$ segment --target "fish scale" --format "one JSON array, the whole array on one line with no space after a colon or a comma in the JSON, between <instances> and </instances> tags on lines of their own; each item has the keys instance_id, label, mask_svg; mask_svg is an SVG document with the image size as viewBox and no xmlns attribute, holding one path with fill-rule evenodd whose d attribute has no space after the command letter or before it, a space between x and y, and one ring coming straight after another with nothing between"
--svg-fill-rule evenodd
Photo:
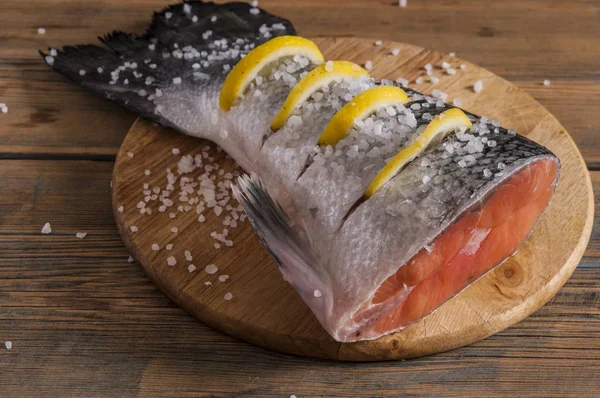
<instances>
[{"instance_id":1,"label":"fish scale","mask_svg":"<svg viewBox=\"0 0 600 398\"><path fill-rule=\"evenodd\" d=\"M362 163L339 157L335 163L315 161L315 146L324 127L338 109L362 91L387 82L367 78L362 85L333 83L323 93L325 105L317 110L309 108L316 103L311 98L293 112L302 123L287 123L275 133L268 127L294 85L284 79L269 79L270 73L286 63L284 59L264 69L262 85L256 80L228 113L219 109L219 93L229 70L252 49L275 36L296 34L290 22L243 3L218 4L192 1L170 7L155 15L147 33L141 37L116 31L102 39L112 51L91 45L67 47L52 55L42 54L47 64L81 86L164 125L193 136L205 138L217 143L251 175L242 177L233 190L266 248L273 256L286 280L290 282L333 338L343 342L372 339L403 328L426 315L515 251L515 241L505 248L501 258L487 256L493 263L469 263L469 269L447 276L447 270L455 271L456 263L434 264L426 253L451 247L438 242L452 242L458 248L469 248L469 255L485 257L479 247L490 247L487 236L501 236L503 225L481 228L465 243L450 233L471 214L487 214L486 223L493 223L497 209L488 207L504 203L499 195L510 180L549 184L538 188L543 194L556 188L559 160L544 147L471 113L465 112L475 125L464 133L451 134L428 147L371 196L363 199L364 186L386 159L380 156L373 160L374 170L370 173ZM416 122L393 150L405 148L420 129L452 106L411 89L405 89L410 101L405 104ZM406 270L420 257L422 278L414 286L395 279L399 271ZM524 208L536 211L536 221L547 204L532 196ZM316 65L294 68L287 77L294 82ZM372 301L384 285L390 295L376 302ZM519 234L522 243L533 227L529 222ZM390 124L391 118L375 114L370 118ZM532 181L524 179L533 173L542 177ZM464 230L456 235L470 237ZM436 271L427 275L426 266ZM518 215L520 208L508 209ZM440 286L435 278L447 281ZM467 271L475 273L464 280ZM526 193L522 185L514 185Z\"/></svg>"}]
</instances>

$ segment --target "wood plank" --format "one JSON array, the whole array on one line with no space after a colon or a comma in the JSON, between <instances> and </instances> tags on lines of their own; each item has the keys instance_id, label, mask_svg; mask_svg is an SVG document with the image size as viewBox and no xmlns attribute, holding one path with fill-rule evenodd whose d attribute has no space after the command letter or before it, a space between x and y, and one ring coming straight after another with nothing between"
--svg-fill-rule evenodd
<instances>
[{"instance_id":1,"label":"wood plank","mask_svg":"<svg viewBox=\"0 0 600 398\"><path fill-rule=\"evenodd\" d=\"M600 168L600 144L594 138L600 118L595 111L600 101L597 62L600 57L600 26L596 23L600 14L598 3L583 0L570 2L534 0L501 2L451 2L440 0L424 2L411 1L407 8L399 8L393 0L362 1L356 0L323 2L319 0L282 1L262 0L260 6L294 21L300 34L308 36L351 36L403 41L446 52L455 51L460 57L482 66L526 88L562 122L580 146L591 167ZM113 29L142 33L152 12L167 4L161 0L120 2L113 0L102 0L90 4L72 0L37 0L31 1L5 0L0 15L1 37L0 56L0 101L8 104L10 113L0 115L0 157L37 157L47 153L73 158L76 154L114 156L135 116L114 105L91 96L50 71L39 59L36 50L50 46L95 42L97 36ZM546 78L552 81L552 87L539 87L540 82ZM35 30L42 25L48 30L45 35L38 35Z\"/></svg>"},{"instance_id":2,"label":"wood plank","mask_svg":"<svg viewBox=\"0 0 600 398\"><path fill-rule=\"evenodd\" d=\"M438 355L402 362L350 364L301 358L276 353L235 340L200 323L177 307L156 289L137 264L130 264L109 211L111 204L109 184L112 168L108 162L0 160L0 186L13 188L0 194L0 343L10 339L14 345L10 352L0 347L3 394L7 396L33 396L42 391L49 396L205 396L318 397L335 395L361 397L422 395L424 387L430 396L588 396L600 387L600 237L597 227L581 264L561 291L545 306L528 318L505 331L473 345ZM600 172L592 172L597 206L600 202ZM40 235L41 224L52 222L54 232L49 235ZM74 232L83 230L91 233L82 240L75 239Z\"/></svg>"}]
</instances>

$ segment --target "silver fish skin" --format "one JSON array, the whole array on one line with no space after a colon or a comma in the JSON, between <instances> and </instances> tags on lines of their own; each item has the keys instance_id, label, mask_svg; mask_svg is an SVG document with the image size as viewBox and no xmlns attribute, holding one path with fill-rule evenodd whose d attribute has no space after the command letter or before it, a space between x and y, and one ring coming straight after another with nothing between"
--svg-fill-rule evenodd
<instances>
[{"instance_id":1,"label":"silver fish skin","mask_svg":"<svg viewBox=\"0 0 600 398\"><path fill-rule=\"evenodd\" d=\"M286 60L290 63L271 67L285 69L286 78L270 79L250 87L236 106L226 113L218 108L219 91L229 70L254 47L275 36L296 34L290 22L262 11L255 15L245 3L214 4L192 0L189 10L178 4L156 14L146 36L137 36L116 32L103 39L112 51L93 46L68 47L58 51L56 56L42 54L49 65L81 86L155 121L189 135L208 139L219 145L249 173L234 188L234 194L244 206L251 222L266 247L275 259L284 277L299 293L328 333L337 341L346 342L373 339L407 326L380 332L371 328L376 321L411 293L411 287L402 290L391 300L381 304L370 304L375 292L385 281L419 252L430 245L465 213L480 206L512 176L534 163L547 159L559 165L558 158L545 148L477 115L467 113L474 125L471 131L447 136L409 164L372 197L364 200L363 193L369 182L385 164L385 157L376 157L371 160L338 157L339 164L322 155L315 147L322 131L335 112L357 93L388 82L365 78L351 83L334 83L319 109L300 108L296 113L302 120L301 125L288 123L276 133L270 130L270 123L297 80L314 66L303 61ZM409 143L433 117L452 107L437 99L406 89L410 102L400 109L407 135L393 144L395 152ZM486 143L476 151L466 147L472 137L486 137ZM396 116L378 114L371 116L375 123L396 123Z\"/></svg>"}]
</instances>

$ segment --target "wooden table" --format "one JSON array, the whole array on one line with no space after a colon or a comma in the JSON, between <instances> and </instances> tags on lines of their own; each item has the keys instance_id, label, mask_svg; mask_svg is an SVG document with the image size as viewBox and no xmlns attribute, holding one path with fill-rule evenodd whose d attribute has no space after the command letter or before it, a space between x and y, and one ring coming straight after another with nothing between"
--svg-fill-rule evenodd
<instances>
[{"instance_id":1,"label":"wooden table","mask_svg":"<svg viewBox=\"0 0 600 398\"><path fill-rule=\"evenodd\" d=\"M146 396L277 397L342 396L351 397L428 395L435 396L511 396L528 394L546 396L595 396L600 386L600 234L595 230L583 261L560 293L532 316L504 332L473 345L447 353L410 361L362 364L328 362L282 355L235 340L202 324L171 303L128 258L112 218L109 181L116 152L135 115L80 90L43 65L35 50L49 46L91 42L112 28L142 32L152 12L167 3L156 0L101 0L92 2L71 0L3 0L0 12L0 102L8 104L9 113L0 115L0 342L13 341L12 351L0 346L1 396ZM294 0L261 0L262 7L293 20L301 35L348 35L404 41L446 52L453 51L519 85L555 114L578 143L589 167L596 190L600 190L600 1L552 1L544 0L490 1L410 0L407 8L400 8L391 0ZM44 222L52 223L52 235L40 234ZM89 233L82 241L74 236L79 230ZM44 36L37 33L37 27L47 28ZM551 87L541 85L545 78L551 81Z\"/></svg>"}]
</instances>

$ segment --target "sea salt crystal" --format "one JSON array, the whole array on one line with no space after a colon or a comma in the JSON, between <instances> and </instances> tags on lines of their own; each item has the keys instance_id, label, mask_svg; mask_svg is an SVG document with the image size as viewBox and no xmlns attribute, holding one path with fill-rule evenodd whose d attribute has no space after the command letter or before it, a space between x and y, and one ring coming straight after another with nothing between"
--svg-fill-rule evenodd
<instances>
[{"instance_id":1,"label":"sea salt crystal","mask_svg":"<svg viewBox=\"0 0 600 398\"><path fill-rule=\"evenodd\" d=\"M174 84L178 85L182 83L182 81L181 77L174 77L176 78L172 78L174 79L172 80Z\"/></svg>"},{"instance_id":2,"label":"sea salt crystal","mask_svg":"<svg viewBox=\"0 0 600 398\"><path fill-rule=\"evenodd\" d=\"M86 71L84 69L80 69L79 71L79 75L82 76L86 75Z\"/></svg>"},{"instance_id":3,"label":"sea salt crystal","mask_svg":"<svg viewBox=\"0 0 600 398\"><path fill-rule=\"evenodd\" d=\"M375 46L381 46L383 42L381 41L383 40L378 40L374 42Z\"/></svg>"},{"instance_id":4,"label":"sea salt crystal","mask_svg":"<svg viewBox=\"0 0 600 398\"><path fill-rule=\"evenodd\" d=\"M211 274L211 275L216 273L217 271L218 273L218 267L214 264L210 264L206 266L205 269L204 269L207 274Z\"/></svg>"},{"instance_id":5,"label":"sea salt crystal","mask_svg":"<svg viewBox=\"0 0 600 398\"><path fill-rule=\"evenodd\" d=\"M119 206L117 210L118 210L119 213L122 213L124 209L124 208L123 206Z\"/></svg>"},{"instance_id":6,"label":"sea salt crystal","mask_svg":"<svg viewBox=\"0 0 600 398\"><path fill-rule=\"evenodd\" d=\"M183 8L184 13L188 14L190 13L192 9L190 4L184 3Z\"/></svg>"},{"instance_id":7,"label":"sea salt crystal","mask_svg":"<svg viewBox=\"0 0 600 398\"><path fill-rule=\"evenodd\" d=\"M435 76L431 76L430 79L430 80L432 84L436 84L439 83L440 79L439 78Z\"/></svg>"},{"instance_id":8,"label":"sea salt crystal","mask_svg":"<svg viewBox=\"0 0 600 398\"><path fill-rule=\"evenodd\" d=\"M455 55L455 52L451 52L450 51L449 56L454 57L455 57L456 53Z\"/></svg>"},{"instance_id":9,"label":"sea salt crystal","mask_svg":"<svg viewBox=\"0 0 600 398\"><path fill-rule=\"evenodd\" d=\"M213 23L217 21L217 16L212 16L210 20L212 21L210 22L214 22Z\"/></svg>"},{"instance_id":10,"label":"sea salt crystal","mask_svg":"<svg viewBox=\"0 0 600 398\"><path fill-rule=\"evenodd\" d=\"M446 68L446 73L449 75L454 75L456 74L456 70L452 68L448 68L447 70Z\"/></svg>"},{"instance_id":11,"label":"sea salt crystal","mask_svg":"<svg viewBox=\"0 0 600 398\"><path fill-rule=\"evenodd\" d=\"M315 289L313 293L314 297L318 298L323 296L322 295L322 294L320 290L316 289Z\"/></svg>"},{"instance_id":12,"label":"sea salt crystal","mask_svg":"<svg viewBox=\"0 0 600 398\"><path fill-rule=\"evenodd\" d=\"M251 8L249 12L251 12L249 13L253 15L257 15L261 12L260 11L259 9L254 7L255 8Z\"/></svg>"},{"instance_id":13,"label":"sea salt crystal","mask_svg":"<svg viewBox=\"0 0 600 398\"><path fill-rule=\"evenodd\" d=\"M225 275L220 275L218 278L219 281L221 282L225 282L229 279L229 275L223 274Z\"/></svg>"},{"instance_id":14,"label":"sea salt crystal","mask_svg":"<svg viewBox=\"0 0 600 398\"><path fill-rule=\"evenodd\" d=\"M396 82L397 83L404 87L407 87L409 82L408 81L408 80L401 77L400 77L395 80Z\"/></svg>"},{"instance_id":15,"label":"sea salt crystal","mask_svg":"<svg viewBox=\"0 0 600 398\"><path fill-rule=\"evenodd\" d=\"M466 160L461 159L458 163L458 164L461 168L465 168L467 165L465 161Z\"/></svg>"},{"instance_id":16,"label":"sea salt crystal","mask_svg":"<svg viewBox=\"0 0 600 398\"><path fill-rule=\"evenodd\" d=\"M189 264L188 267L188 272L192 273L193 272L197 269L195 265L193 264Z\"/></svg>"},{"instance_id":17,"label":"sea salt crystal","mask_svg":"<svg viewBox=\"0 0 600 398\"><path fill-rule=\"evenodd\" d=\"M48 222L44 224L42 229L41 232L43 234L50 234L52 231L50 223L48 223Z\"/></svg>"},{"instance_id":18,"label":"sea salt crystal","mask_svg":"<svg viewBox=\"0 0 600 398\"><path fill-rule=\"evenodd\" d=\"M220 249L221 247L222 246L218 243L214 243L215 250L216 249Z\"/></svg>"},{"instance_id":19,"label":"sea salt crystal","mask_svg":"<svg viewBox=\"0 0 600 398\"><path fill-rule=\"evenodd\" d=\"M151 174L151 171L147 169L144 171L145 176L146 175L147 176Z\"/></svg>"},{"instance_id":20,"label":"sea salt crystal","mask_svg":"<svg viewBox=\"0 0 600 398\"><path fill-rule=\"evenodd\" d=\"M176 227L172 227L171 230L171 232L176 233L178 232L178 228Z\"/></svg>"},{"instance_id":21,"label":"sea salt crystal","mask_svg":"<svg viewBox=\"0 0 600 398\"><path fill-rule=\"evenodd\" d=\"M134 261L133 257L130 255L128 258L128 263L133 263Z\"/></svg>"},{"instance_id":22,"label":"sea salt crystal","mask_svg":"<svg viewBox=\"0 0 600 398\"><path fill-rule=\"evenodd\" d=\"M473 91L476 93L480 93L483 88L483 84L481 80L479 80L475 82L473 86Z\"/></svg>"},{"instance_id":23,"label":"sea salt crystal","mask_svg":"<svg viewBox=\"0 0 600 398\"><path fill-rule=\"evenodd\" d=\"M486 167L483 171L483 174L485 178L488 178L492 176L492 172L488 169Z\"/></svg>"},{"instance_id":24,"label":"sea salt crystal","mask_svg":"<svg viewBox=\"0 0 600 398\"><path fill-rule=\"evenodd\" d=\"M203 285L207 286L211 286L213 284L209 281L207 281L203 283L205 284Z\"/></svg>"},{"instance_id":25,"label":"sea salt crystal","mask_svg":"<svg viewBox=\"0 0 600 398\"><path fill-rule=\"evenodd\" d=\"M424 175L422 179L423 183L423 184L427 184L429 183L431 179L428 175Z\"/></svg>"},{"instance_id":26,"label":"sea salt crystal","mask_svg":"<svg viewBox=\"0 0 600 398\"><path fill-rule=\"evenodd\" d=\"M170 266L175 266L177 263L177 259L176 261L175 257L171 256L167 258L167 264Z\"/></svg>"},{"instance_id":27,"label":"sea salt crystal","mask_svg":"<svg viewBox=\"0 0 600 398\"><path fill-rule=\"evenodd\" d=\"M407 0L399 0L399 5L401 8L405 8L407 5Z\"/></svg>"},{"instance_id":28,"label":"sea salt crystal","mask_svg":"<svg viewBox=\"0 0 600 398\"><path fill-rule=\"evenodd\" d=\"M332 72L334 68L334 65L332 61L330 60L326 62L325 66L325 70L329 72Z\"/></svg>"},{"instance_id":29,"label":"sea salt crystal","mask_svg":"<svg viewBox=\"0 0 600 398\"><path fill-rule=\"evenodd\" d=\"M258 7L259 3L259 1L257 0L252 0L250 3L252 7Z\"/></svg>"},{"instance_id":30,"label":"sea salt crystal","mask_svg":"<svg viewBox=\"0 0 600 398\"><path fill-rule=\"evenodd\" d=\"M13 349L12 348L12 343L11 341L7 341L4 343L7 350Z\"/></svg>"},{"instance_id":31,"label":"sea salt crystal","mask_svg":"<svg viewBox=\"0 0 600 398\"><path fill-rule=\"evenodd\" d=\"M229 292L224 295L224 299L227 301L230 301L233 297L232 293Z\"/></svg>"},{"instance_id":32,"label":"sea salt crystal","mask_svg":"<svg viewBox=\"0 0 600 398\"><path fill-rule=\"evenodd\" d=\"M133 158L134 157L134 153L132 152L128 152L127 155L128 157Z\"/></svg>"},{"instance_id":33,"label":"sea salt crystal","mask_svg":"<svg viewBox=\"0 0 600 398\"><path fill-rule=\"evenodd\" d=\"M451 67L451 64L447 63L449 62L443 61L441 65L443 69L447 69Z\"/></svg>"},{"instance_id":34,"label":"sea salt crystal","mask_svg":"<svg viewBox=\"0 0 600 398\"><path fill-rule=\"evenodd\" d=\"M397 56L400 52L401 51L397 48L394 48L391 52L391 53L393 56Z\"/></svg>"},{"instance_id":35,"label":"sea salt crystal","mask_svg":"<svg viewBox=\"0 0 600 398\"><path fill-rule=\"evenodd\" d=\"M136 232L138 231L138 227L134 225L133 224L130 228L130 229L132 232Z\"/></svg>"},{"instance_id":36,"label":"sea salt crystal","mask_svg":"<svg viewBox=\"0 0 600 398\"><path fill-rule=\"evenodd\" d=\"M453 105L459 107L463 104L462 103L460 99L456 98L453 101Z\"/></svg>"},{"instance_id":37,"label":"sea salt crystal","mask_svg":"<svg viewBox=\"0 0 600 398\"><path fill-rule=\"evenodd\" d=\"M154 243L153 245L152 243L151 249L154 251L158 251L160 249L158 244Z\"/></svg>"},{"instance_id":38,"label":"sea salt crystal","mask_svg":"<svg viewBox=\"0 0 600 398\"><path fill-rule=\"evenodd\" d=\"M173 245L174 244L168 244L165 246L166 250L170 251L171 249L172 251Z\"/></svg>"},{"instance_id":39,"label":"sea salt crystal","mask_svg":"<svg viewBox=\"0 0 600 398\"><path fill-rule=\"evenodd\" d=\"M165 18L168 19L170 19L172 17L172 13L170 12L166 12L165 14Z\"/></svg>"},{"instance_id":40,"label":"sea salt crystal","mask_svg":"<svg viewBox=\"0 0 600 398\"><path fill-rule=\"evenodd\" d=\"M466 70L467 68L466 64L461 64L460 67L461 70Z\"/></svg>"},{"instance_id":41,"label":"sea salt crystal","mask_svg":"<svg viewBox=\"0 0 600 398\"><path fill-rule=\"evenodd\" d=\"M76 235L77 238L82 239L88 234L85 232L77 232Z\"/></svg>"},{"instance_id":42,"label":"sea salt crystal","mask_svg":"<svg viewBox=\"0 0 600 398\"><path fill-rule=\"evenodd\" d=\"M180 154L180 150L177 148L173 148L172 150L172 154L176 155Z\"/></svg>"},{"instance_id":43,"label":"sea salt crystal","mask_svg":"<svg viewBox=\"0 0 600 398\"><path fill-rule=\"evenodd\" d=\"M543 85L546 86L550 86L551 83L550 80L547 79L543 81Z\"/></svg>"},{"instance_id":44,"label":"sea salt crystal","mask_svg":"<svg viewBox=\"0 0 600 398\"><path fill-rule=\"evenodd\" d=\"M290 127L297 127L302 125L303 123L303 118L297 115L291 115L288 120L288 125L289 123Z\"/></svg>"},{"instance_id":45,"label":"sea salt crystal","mask_svg":"<svg viewBox=\"0 0 600 398\"><path fill-rule=\"evenodd\" d=\"M371 60L367 60L365 63L365 69L367 70L371 70L373 66L373 64Z\"/></svg>"},{"instance_id":46,"label":"sea salt crystal","mask_svg":"<svg viewBox=\"0 0 600 398\"><path fill-rule=\"evenodd\" d=\"M46 33L46 29L42 27L41 27L37 29L37 33L41 35L45 34Z\"/></svg>"},{"instance_id":47,"label":"sea salt crystal","mask_svg":"<svg viewBox=\"0 0 600 398\"><path fill-rule=\"evenodd\" d=\"M419 76L415 81L416 84L420 84L423 83L423 77Z\"/></svg>"}]
</instances>

